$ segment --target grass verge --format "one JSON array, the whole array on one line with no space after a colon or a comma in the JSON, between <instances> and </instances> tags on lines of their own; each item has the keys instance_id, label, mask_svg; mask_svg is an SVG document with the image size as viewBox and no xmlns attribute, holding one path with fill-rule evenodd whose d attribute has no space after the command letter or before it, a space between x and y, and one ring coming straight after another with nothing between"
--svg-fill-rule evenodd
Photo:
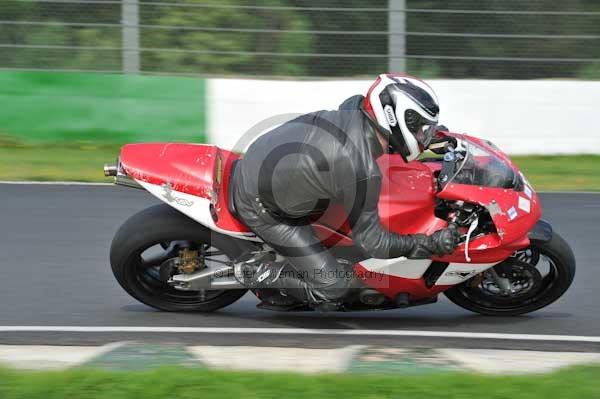
<instances>
[{"instance_id":1,"label":"grass verge","mask_svg":"<svg viewBox=\"0 0 600 399\"><path fill-rule=\"evenodd\" d=\"M120 151L120 145L99 146L92 144L82 144L69 146L53 145L0 145L0 180L21 181L73 181L96 182L108 182L112 181L103 176L103 164L115 161Z\"/></svg>"},{"instance_id":2,"label":"grass verge","mask_svg":"<svg viewBox=\"0 0 600 399\"><path fill-rule=\"evenodd\" d=\"M52 144L54 145L30 144L25 145L7 141L3 144L0 140L0 180L66 181L111 182L102 175L102 168L105 163L114 161L119 153L120 145L114 144L100 146L96 143L89 144L69 145ZM577 156L519 156L514 159L537 191L600 191L600 156L592 155L581 155Z\"/></svg>"},{"instance_id":3,"label":"grass verge","mask_svg":"<svg viewBox=\"0 0 600 399\"><path fill-rule=\"evenodd\" d=\"M521 156L513 157L513 159L537 191L600 191L600 155L577 155L575 156Z\"/></svg>"},{"instance_id":4,"label":"grass verge","mask_svg":"<svg viewBox=\"0 0 600 399\"><path fill-rule=\"evenodd\" d=\"M195 398L225 399L238 398L309 398L313 399L328 398L394 398L405 397L413 399L451 398L474 398L478 397L519 399L556 398L584 398L600 398L600 367L578 367L544 375L510 376L489 376L461 373L433 374L417 376L379 375L320 375L274 374L243 372L226 372L191 369L166 368L148 372L115 372L84 370L57 372L20 372L0 370L0 395L3 399L104 398L110 399Z\"/></svg>"}]
</instances>

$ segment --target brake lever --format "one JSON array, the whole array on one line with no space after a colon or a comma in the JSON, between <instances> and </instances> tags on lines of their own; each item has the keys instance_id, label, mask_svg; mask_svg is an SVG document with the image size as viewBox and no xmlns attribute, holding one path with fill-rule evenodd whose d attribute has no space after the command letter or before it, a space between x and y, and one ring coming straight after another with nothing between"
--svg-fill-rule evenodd
<instances>
[{"instance_id":1,"label":"brake lever","mask_svg":"<svg viewBox=\"0 0 600 399\"><path fill-rule=\"evenodd\" d=\"M469 263L471 262L471 258L469 256L469 244L471 237L471 236L478 226L479 219L478 217L472 221L466 235L465 246L465 258L468 264Z\"/></svg>"}]
</instances>

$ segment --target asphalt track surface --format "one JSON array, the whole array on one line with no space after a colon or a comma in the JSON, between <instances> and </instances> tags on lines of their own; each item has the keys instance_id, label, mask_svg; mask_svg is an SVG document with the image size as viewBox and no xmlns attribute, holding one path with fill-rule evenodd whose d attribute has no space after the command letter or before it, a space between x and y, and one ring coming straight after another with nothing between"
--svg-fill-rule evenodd
<instances>
[{"instance_id":1,"label":"asphalt track surface","mask_svg":"<svg viewBox=\"0 0 600 399\"><path fill-rule=\"evenodd\" d=\"M570 291L556 303L544 309L525 316L508 318L487 317L473 314L454 305L441 296L437 304L394 311L326 314L306 313L279 313L255 309L257 299L249 294L226 309L210 314L179 314L156 311L130 298L118 285L112 275L108 261L109 246L113 235L121 223L132 214L158 202L145 191L109 186L0 184L0 344L33 344L92 345L121 340L141 340L153 342L182 342L200 345L245 345L323 347L372 344L403 346L458 347L600 351L600 342L522 340L442 337L406 336L267 334L253 332L221 333L218 328L261 328L270 330L288 328L317 329L430 331L480 333L600 336L600 265L596 258L600 243L600 194L541 194L545 217L572 246L577 258L577 273ZM216 332L144 332L2 331L2 326L179 327L217 328Z\"/></svg>"}]
</instances>

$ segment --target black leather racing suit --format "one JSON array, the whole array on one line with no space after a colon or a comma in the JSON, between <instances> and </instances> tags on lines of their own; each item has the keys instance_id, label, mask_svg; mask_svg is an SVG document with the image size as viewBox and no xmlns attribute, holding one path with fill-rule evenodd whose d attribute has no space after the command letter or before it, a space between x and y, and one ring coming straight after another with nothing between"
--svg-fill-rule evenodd
<instances>
[{"instance_id":1,"label":"black leather racing suit","mask_svg":"<svg viewBox=\"0 0 600 399\"><path fill-rule=\"evenodd\" d=\"M282 277L276 282L277 288L298 289L299 295L307 300L336 300L345 294L348 283L344 269L317 239L307 219L323 213L330 203L340 203L344 205L352 231L353 242L370 258L394 258L409 254L415 245L413 237L391 233L381 225L378 213L381 173L375 161L383 152L372 123L361 110L363 96L355 96L348 99L335 111L320 111L301 116L278 127L263 135L251 144L240 163L236 176L234 197L238 214L255 233L282 255L296 270L298 278Z\"/></svg>"}]
</instances>

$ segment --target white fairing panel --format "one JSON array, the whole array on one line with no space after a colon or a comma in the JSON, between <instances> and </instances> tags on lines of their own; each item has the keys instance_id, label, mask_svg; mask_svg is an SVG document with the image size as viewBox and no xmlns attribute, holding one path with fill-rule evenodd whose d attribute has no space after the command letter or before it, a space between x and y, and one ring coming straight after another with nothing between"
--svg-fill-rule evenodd
<instances>
[{"instance_id":1,"label":"white fairing panel","mask_svg":"<svg viewBox=\"0 0 600 399\"><path fill-rule=\"evenodd\" d=\"M490 268L500 262L495 263L484 264L464 263L453 263L449 264L445 271L438 279L434 285L453 285L461 283Z\"/></svg>"},{"instance_id":2,"label":"white fairing panel","mask_svg":"<svg viewBox=\"0 0 600 399\"><path fill-rule=\"evenodd\" d=\"M399 257L401 258L385 259L377 259L373 258L362 261L360 263L364 268L370 271L404 278L415 279L420 278L430 265L431 265L432 261L428 259L422 260L412 260L405 257Z\"/></svg>"},{"instance_id":3,"label":"white fairing panel","mask_svg":"<svg viewBox=\"0 0 600 399\"><path fill-rule=\"evenodd\" d=\"M254 233L246 232L240 232L224 230L216 226L210 212L210 200L208 199L180 192L164 186L148 183L140 180L136 180L142 187L159 199L208 228L214 231L241 239L254 240L259 240Z\"/></svg>"},{"instance_id":4,"label":"white fairing panel","mask_svg":"<svg viewBox=\"0 0 600 399\"><path fill-rule=\"evenodd\" d=\"M414 260L402 257L390 259L376 259L372 258L359 262L363 267L369 271L408 279L416 279L421 278L432 262L431 260ZM498 263L481 264L465 263L451 263L437 280L435 285L453 285L461 283L493 266Z\"/></svg>"}]
</instances>

